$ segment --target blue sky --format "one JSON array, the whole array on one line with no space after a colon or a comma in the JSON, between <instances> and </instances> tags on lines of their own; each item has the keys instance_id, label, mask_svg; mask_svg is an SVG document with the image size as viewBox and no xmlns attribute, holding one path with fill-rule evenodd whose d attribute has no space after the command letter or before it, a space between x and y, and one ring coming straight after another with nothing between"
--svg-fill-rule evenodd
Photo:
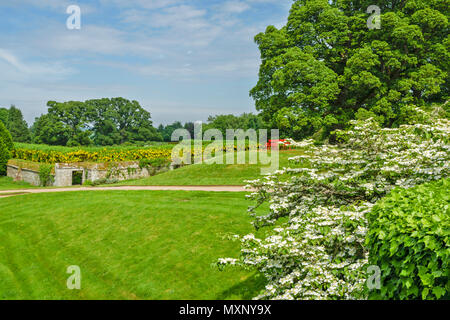
<instances>
[{"instance_id":1,"label":"blue sky","mask_svg":"<svg viewBox=\"0 0 450 320\"><path fill-rule=\"evenodd\" d=\"M281 26L285 23L292 0L93 0L89 1L43 0L0 0L0 106L7 107L13 103L22 110L27 121L31 124L35 117L46 112L46 101L51 100L62 101L121 96L130 99L138 100L151 113L155 124L172 122L176 120L186 121L205 120L212 114L255 112L253 100L248 96L249 90L256 84L259 65L259 51L253 41L254 36L265 29L267 25ZM73 4L81 7L81 30L67 30L67 7Z\"/></svg>"}]
</instances>

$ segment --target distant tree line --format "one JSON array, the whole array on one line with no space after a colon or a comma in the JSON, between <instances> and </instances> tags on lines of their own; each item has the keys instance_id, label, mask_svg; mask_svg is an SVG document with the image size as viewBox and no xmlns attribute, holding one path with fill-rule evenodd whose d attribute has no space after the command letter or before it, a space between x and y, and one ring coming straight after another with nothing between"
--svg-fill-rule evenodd
<instances>
[{"instance_id":1,"label":"distant tree line","mask_svg":"<svg viewBox=\"0 0 450 320\"><path fill-rule=\"evenodd\" d=\"M245 130L252 129L257 130L266 128L261 116L250 113L244 113L239 116L230 114L228 115L221 115L209 116L207 122L202 124L202 130L203 132L209 129L217 129L222 132L222 133L225 138L227 129L241 129ZM187 122L183 125L181 122L177 121L173 123L165 126L161 124L157 129L163 138L163 141L170 142L173 132L178 129L185 129L189 131L191 137L194 138L194 132L195 124L192 122Z\"/></svg>"},{"instance_id":2,"label":"distant tree line","mask_svg":"<svg viewBox=\"0 0 450 320\"><path fill-rule=\"evenodd\" d=\"M213 129L217 129L221 131L224 137L226 136L226 129L240 129L245 130L252 129L257 130L266 128L266 125L263 121L261 115L255 115L251 113L244 113L239 116L231 115L222 115L210 116L206 125L203 126L203 130Z\"/></svg>"},{"instance_id":3,"label":"distant tree line","mask_svg":"<svg viewBox=\"0 0 450 320\"><path fill-rule=\"evenodd\" d=\"M194 135L194 123L192 122L187 122L183 125L180 121L175 121L174 123L170 124L164 126L164 125L160 124L157 129L158 132L161 136L163 141L168 142L170 143L173 132L178 129L184 129L188 130L192 138Z\"/></svg>"},{"instance_id":4,"label":"distant tree line","mask_svg":"<svg viewBox=\"0 0 450 320\"><path fill-rule=\"evenodd\" d=\"M87 146L91 145L102 146L129 144L136 144L153 141L170 142L173 132L178 129L186 129L194 138L194 122L187 122L183 124L179 121L166 125L161 125L155 128L151 119L151 114L147 111L136 101L132 101L119 97L88 100L83 102L77 101L61 102L51 101L47 102L48 112L36 118L33 125L29 128L20 109L12 105L9 109L0 107L0 121L11 134L13 141L18 142L66 146ZM227 129L259 129L266 128L261 117L250 113L244 113L240 115L221 115L209 116L207 122L203 124L203 131L214 128L219 130L225 135Z\"/></svg>"},{"instance_id":5,"label":"distant tree line","mask_svg":"<svg viewBox=\"0 0 450 320\"><path fill-rule=\"evenodd\" d=\"M162 141L162 137L153 126L150 113L143 108L137 101L132 101L122 98L105 98L90 100L83 102L78 101L60 102L51 101L47 103L48 113L36 118L34 124L29 128L20 110L13 105L8 109L0 107L0 120L11 134L12 138L15 142L32 142L38 144L42 144L68 146L93 145L103 146L150 141Z\"/></svg>"}]
</instances>

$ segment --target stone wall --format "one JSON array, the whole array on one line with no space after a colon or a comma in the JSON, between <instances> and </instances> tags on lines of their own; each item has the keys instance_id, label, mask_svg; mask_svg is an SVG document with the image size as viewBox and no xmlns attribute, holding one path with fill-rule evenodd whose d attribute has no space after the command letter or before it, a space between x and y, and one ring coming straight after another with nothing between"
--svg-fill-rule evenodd
<instances>
[{"instance_id":1,"label":"stone wall","mask_svg":"<svg viewBox=\"0 0 450 320\"><path fill-rule=\"evenodd\" d=\"M55 165L54 186L61 187L72 186L73 172L80 172L82 175L82 185L88 180L94 182L103 179L117 180L119 181L149 177L175 168L169 165L156 168L157 167L139 168L139 162L135 161L132 162L123 162L115 164L93 163L60 163ZM7 169L7 173L8 177L12 177L15 181L25 181L38 187L40 183L39 173L30 169L20 168L14 165L8 164Z\"/></svg>"},{"instance_id":2,"label":"stone wall","mask_svg":"<svg viewBox=\"0 0 450 320\"><path fill-rule=\"evenodd\" d=\"M108 179L121 181L125 180L138 179L144 178L168 171L173 169L170 165L165 166L156 168L157 167L140 168L138 162L133 163L120 163L115 166L107 168L108 169L102 168L101 164L95 168L87 169L87 173L86 176L87 180L94 182L101 179Z\"/></svg>"},{"instance_id":3,"label":"stone wall","mask_svg":"<svg viewBox=\"0 0 450 320\"><path fill-rule=\"evenodd\" d=\"M16 166L11 165L7 165L7 176L13 178L14 181L24 181L31 184L31 185L38 186L40 185L40 182L39 173L30 169L20 168Z\"/></svg>"},{"instance_id":4,"label":"stone wall","mask_svg":"<svg viewBox=\"0 0 450 320\"><path fill-rule=\"evenodd\" d=\"M73 172L82 172L82 182L83 184L88 180L92 182L104 179L116 180L120 181L134 179L138 179L147 177L170 170L171 166L166 166L158 168L151 167L149 168L140 168L138 162L121 162L123 163L111 164L97 163L99 164L85 163L56 164L55 169L55 186L68 186L72 185L72 176Z\"/></svg>"},{"instance_id":5,"label":"stone wall","mask_svg":"<svg viewBox=\"0 0 450 320\"><path fill-rule=\"evenodd\" d=\"M83 179L84 177L84 169L77 166L74 166L57 164L55 166L55 177L54 186L61 187L68 186L72 186L72 175L74 171L83 171Z\"/></svg>"}]
</instances>

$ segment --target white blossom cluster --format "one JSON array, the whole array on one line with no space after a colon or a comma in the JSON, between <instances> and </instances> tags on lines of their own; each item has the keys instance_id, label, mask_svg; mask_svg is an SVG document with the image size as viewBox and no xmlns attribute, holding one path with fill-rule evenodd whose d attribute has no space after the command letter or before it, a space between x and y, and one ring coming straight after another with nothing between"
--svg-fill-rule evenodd
<instances>
[{"instance_id":1,"label":"white blossom cluster","mask_svg":"<svg viewBox=\"0 0 450 320\"><path fill-rule=\"evenodd\" d=\"M449 175L450 154L449 149L449 120L440 119L424 124L407 125L392 129L380 128L376 122L370 119L365 121L354 121L350 130L339 133L340 145L329 145L315 146L311 140L290 144L305 147L305 154L291 159L299 164L294 168L285 168L258 180L249 181L249 187L257 189L249 197L257 201L257 206L250 209L254 217L254 226L258 228L275 225L269 236L264 239L258 239L252 234L240 238L242 246L240 259L230 259L230 264L256 268L267 278L268 283L265 289L256 299L360 299L365 297L366 268L368 259L368 253L365 242L368 225L365 215L376 201L398 186L406 188L432 180L438 180ZM267 201L271 207L267 215L257 216L253 209ZM226 265L228 260L220 259L219 265ZM287 222L281 222L280 217L286 217Z\"/></svg>"}]
</instances>

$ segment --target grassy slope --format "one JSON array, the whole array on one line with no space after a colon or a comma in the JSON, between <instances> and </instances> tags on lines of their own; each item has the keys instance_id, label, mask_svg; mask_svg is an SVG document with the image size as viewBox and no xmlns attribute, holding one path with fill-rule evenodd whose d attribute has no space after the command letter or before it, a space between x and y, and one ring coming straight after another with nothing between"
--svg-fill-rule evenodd
<instances>
[{"instance_id":1,"label":"grassy slope","mask_svg":"<svg viewBox=\"0 0 450 320\"><path fill-rule=\"evenodd\" d=\"M238 270L219 271L210 265L220 257L236 256L239 251L239 243L228 240L225 236L231 234L253 232L246 209L250 202L246 201L243 193L232 193L117 191L108 192L74 192L59 194L39 194L0 199L0 299L236 299L253 297L262 286L262 279L249 272ZM67 276L66 270L69 265L79 265L82 273L81 290L67 290L66 285Z\"/></svg>"},{"instance_id":2,"label":"grassy slope","mask_svg":"<svg viewBox=\"0 0 450 320\"><path fill-rule=\"evenodd\" d=\"M201 164L197 165L191 165L144 179L124 181L119 183L119 185L245 185L244 180L258 179L261 175L261 168L264 166L260 164L251 165L247 164L245 165L209 164ZM302 150L281 150L279 160L280 168L286 167L289 163L288 158L302 154Z\"/></svg>"}]
</instances>

